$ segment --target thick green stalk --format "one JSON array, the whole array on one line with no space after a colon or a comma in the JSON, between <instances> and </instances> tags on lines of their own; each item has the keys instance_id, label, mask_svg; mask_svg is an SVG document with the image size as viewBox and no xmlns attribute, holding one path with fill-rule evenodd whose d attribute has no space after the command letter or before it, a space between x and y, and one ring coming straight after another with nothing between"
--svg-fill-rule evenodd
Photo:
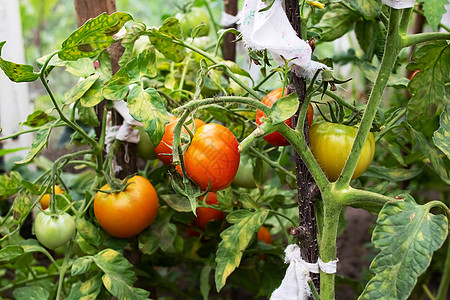
<instances>
[{"instance_id":1,"label":"thick green stalk","mask_svg":"<svg viewBox=\"0 0 450 300\"><path fill-rule=\"evenodd\" d=\"M173 110L173 114L177 114L185 110L192 110L199 109L200 107L212 104L225 103L237 103L244 104L249 106L254 107L262 111L267 115L271 114L270 113L270 108L264 104L252 98L247 97L229 96L228 97L212 98L207 98L199 100L195 100L188 102L188 103Z\"/></svg>"},{"instance_id":2,"label":"thick green stalk","mask_svg":"<svg viewBox=\"0 0 450 300\"><path fill-rule=\"evenodd\" d=\"M407 47L418 44L430 41L437 40L450 40L450 33L438 32L426 32L428 33L423 33L408 35L403 37L401 41L401 46L403 47Z\"/></svg>"},{"instance_id":3,"label":"thick green stalk","mask_svg":"<svg viewBox=\"0 0 450 300\"><path fill-rule=\"evenodd\" d=\"M389 24L384 54L377 76L376 80L371 93L358 130L357 135L350 154L345 166L336 184L337 188L344 188L348 187L352 176L355 170L364 145L369 133L384 91L399 52L402 46L399 31L400 18L402 14L402 10L391 9Z\"/></svg>"},{"instance_id":4,"label":"thick green stalk","mask_svg":"<svg viewBox=\"0 0 450 300\"><path fill-rule=\"evenodd\" d=\"M448 294L448 290L450 282L450 241L448 244L446 259L444 265L444 269L443 267L444 272L442 276L440 284L436 298L436 300L445 300Z\"/></svg>"}]
</instances>

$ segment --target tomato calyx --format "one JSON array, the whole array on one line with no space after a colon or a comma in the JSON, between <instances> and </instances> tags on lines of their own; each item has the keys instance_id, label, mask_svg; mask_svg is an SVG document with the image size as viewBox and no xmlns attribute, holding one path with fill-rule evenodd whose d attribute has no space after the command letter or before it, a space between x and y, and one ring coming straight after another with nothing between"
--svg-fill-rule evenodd
<instances>
[{"instance_id":1,"label":"tomato calyx","mask_svg":"<svg viewBox=\"0 0 450 300\"><path fill-rule=\"evenodd\" d=\"M107 190L99 189L96 191L103 193L110 194L114 194L123 192L127 189L129 185L133 184L133 182L129 182L129 180L133 177L137 175L138 174L132 174L128 176L124 179L122 180L115 178L110 177L110 176L105 174L105 177L110 189Z\"/></svg>"}]
</instances>

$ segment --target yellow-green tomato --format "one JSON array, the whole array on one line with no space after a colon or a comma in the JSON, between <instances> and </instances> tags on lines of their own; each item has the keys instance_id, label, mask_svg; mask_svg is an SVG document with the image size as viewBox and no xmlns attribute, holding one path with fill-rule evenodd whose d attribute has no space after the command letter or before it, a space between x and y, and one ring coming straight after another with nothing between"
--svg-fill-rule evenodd
<instances>
[{"instance_id":1,"label":"yellow-green tomato","mask_svg":"<svg viewBox=\"0 0 450 300\"><path fill-rule=\"evenodd\" d=\"M176 15L180 22L181 30L184 37L190 37L192 30L203 22L205 25L200 30L196 36L205 36L209 34L210 26L210 20L208 12L204 9L199 7L193 7L190 11L183 14L180 13Z\"/></svg>"},{"instance_id":2,"label":"yellow-green tomato","mask_svg":"<svg viewBox=\"0 0 450 300\"><path fill-rule=\"evenodd\" d=\"M233 185L238 187L249 188L253 188L257 187L256 182L263 183L268 178L269 174L270 166L266 163L261 162L259 169L260 170L256 170L255 167L256 161L247 155L242 153L241 154L240 161L238 170L233 180ZM257 181L255 178L255 175L259 177ZM259 173L255 174L255 171Z\"/></svg>"},{"instance_id":3,"label":"yellow-green tomato","mask_svg":"<svg viewBox=\"0 0 450 300\"><path fill-rule=\"evenodd\" d=\"M357 128L341 124L325 122L319 122L312 125L309 130L311 150L325 174L331 182L336 181L340 175L347 160L357 133ZM373 160L375 149L375 142L373 134L371 132L364 144L363 149L355 170L353 174L352 179L359 177L369 166Z\"/></svg>"},{"instance_id":4,"label":"yellow-green tomato","mask_svg":"<svg viewBox=\"0 0 450 300\"><path fill-rule=\"evenodd\" d=\"M136 152L137 156L148 160L151 159L155 159L156 157L155 149L148 135L142 126L138 126L138 128L140 139L138 143L137 144Z\"/></svg>"},{"instance_id":5,"label":"yellow-green tomato","mask_svg":"<svg viewBox=\"0 0 450 300\"><path fill-rule=\"evenodd\" d=\"M46 247L50 249L54 249L64 245L74 237L75 231L75 223L72 217L67 213L51 215L46 209L46 211L42 211L37 214L34 225L35 234L39 242Z\"/></svg>"}]
</instances>

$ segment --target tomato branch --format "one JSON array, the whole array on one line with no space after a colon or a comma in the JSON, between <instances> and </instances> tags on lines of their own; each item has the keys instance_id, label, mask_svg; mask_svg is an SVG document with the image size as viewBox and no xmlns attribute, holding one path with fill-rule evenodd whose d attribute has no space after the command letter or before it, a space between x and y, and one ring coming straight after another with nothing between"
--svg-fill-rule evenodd
<instances>
[{"instance_id":1,"label":"tomato branch","mask_svg":"<svg viewBox=\"0 0 450 300\"><path fill-rule=\"evenodd\" d=\"M413 34L402 37L401 42L401 46L403 47L407 47L422 43L423 43L436 40L450 40L450 33L440 32L429 32L425 33Z\"/></svg>"}]
</instances>

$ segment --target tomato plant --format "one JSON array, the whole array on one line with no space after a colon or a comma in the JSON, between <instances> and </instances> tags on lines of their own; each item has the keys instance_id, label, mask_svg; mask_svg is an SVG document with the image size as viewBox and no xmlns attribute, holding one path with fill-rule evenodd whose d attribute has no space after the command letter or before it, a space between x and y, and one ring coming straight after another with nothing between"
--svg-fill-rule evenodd
<instances>
[{"instance_id":1,"label":"tomato plant","mask_svg":"<svg viewBox=\"0 0 450 300\"><path fill-rule=\"evenodd\" d=\"M127 185L125 191L116 192L112 191L109 184L104 185L94 198L94 212L97 219L103 229L113 236L121 238L127 238L138 234L152 223L155 219L157 215L159 206L157 194L153 186L148 180L141 176L132 176L126 183Z\"/></svg>"},{"instance_id":2,"label":"tomato plant","mask_svg":"<svg viewBox=\"0 0 450 300\"><path fill-rule=\"evenodd\" d=\"M353 144L357 133L357 128L341 124L325 122L318 122L310 127L310 138L311 150L318 162L330 181L336 181L341 173L350 153ZM371 132L364 144L361 155L359 159L355 170L352 176L352 180L358 177L369 167L373 159L375 151L375 142L373 134Z\"/></svg>"},{"instance_id":3,"label":"tomato plant","mask_svg":"<svg viewBox=\"0 0 450 300\"><path fill-rule=\"evenodd\" d=\"M46 194L40 199L40 203L43 210L47 209L49 207L50 199L51 194ZM63 194L63 192L59 186L55 186L54 191L55 195L58 194ZM52 190L53 192L53 188L52 186Z\"/></svg>"},{"instance_id":4,"label":"tomato plant","mask_svg":"<svg viewBox=\"0 0 450 300\"><path fill-rule=\"evenodd\" d=\"M286 146L290 144L279 132L274 132L264 136L264 140L265 140L270 144L274 146ZM279 88L274 90L269 93L263 98L262 103L270 107L272 107L275 102L282 97L283 89ZM262 125L263 120L266 116L261 110L257 110L256 117L256 122L258 125ZM309 104L307 114L308 122L309 127L313 120L313 108L311 104ZM289 117L289 119L285 120L285 123L292 128L292 121Z\"/></svg>"},{"instance_id":5,"label":"tomato plant","mask_svg":"<svg viewBox=\"0 0 450 300\"><path fill-rule=\"evenodd\" d=\"M155 152L157 156L163 163L167 165L171 165L173 160L172 153L173 140L174 136L173 130L179 119L175 117L170 117L170 121L165 127L165 131L161 141L155 149ZM188 126L189 130L194 131L194 125L196 130L205 124L202 120L198 119L194 119L194 124L189 124ZM187 130L183 127L183 133L188 134Z\"/></svg>"},{"instance_id":6,"label":"tomato plant","mask_svg":"<svg viewBox=\"0 0 450 300\"><path fill-rule=\"evenodd\" d=\"M205 124L196 131L190 144L184 155L184 162L187 175L199 186L201 190L206 190L211 182L210 190L214 192L225 188L229 186L235 176L239 166L239 161L240 155L238 151L238 143L236 138L231 131L222 125L218 124Z\"/></svg>"},{"instance_id":7,"label":"tomato plant","mask_svg":"<svg viewBox=\"0 0 450 300\"><path fill-rule=\"evenodd\" d=\"M66 213L60 214L50 214L49 211L42 211L37 214L34 224L35 235L41 244L50 249L54 249L64 245L74 237L75 231L75 223L73 219L70 215Z\"/></svg>"}]
</instances>

